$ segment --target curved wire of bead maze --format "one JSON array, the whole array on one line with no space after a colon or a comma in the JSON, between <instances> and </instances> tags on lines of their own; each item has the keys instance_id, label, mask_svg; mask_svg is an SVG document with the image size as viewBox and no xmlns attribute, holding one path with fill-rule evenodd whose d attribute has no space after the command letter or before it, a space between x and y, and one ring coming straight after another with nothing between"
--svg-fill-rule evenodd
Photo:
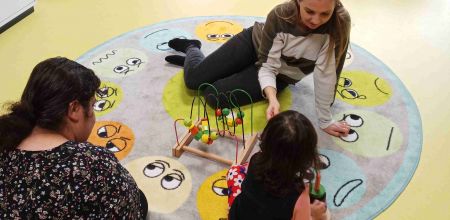
<instances>
[{"instance_id":1,"label":"curved wire of bead maze","mask_svg":"<svg viewBox=\"0 0 450 220\"><path fill-rule=\"evenodd\" d=\"M189 119L176 119L174 122L174 126L176 138L176 143L172 148L172 155L179 158L185 151L196 155L202 157L215 161L229 165L236 164L242 164L246 162L257 141L257 133L253 134L253 102L251 96L245 91L241 89L236 89L226 94L222 93L218 93L217 89L212 85L208 83L203 83L198 87L197 96L193 98L191 105L190 115ZM236 153L234 163L233 161L213 153L211 153L189 146L193 139L200 139L197 132L202 132L201 138L203 143L210 145L216 140L218 136L229 138L236 140ZM233 94L237 92L244 93L250 99L251 105L251 112L250 121L251 131L250 138L245 139L244 124L244 114L237 102L237 97ZM208 94L207 97L211 97L216 99L215 117L216 129L212 129L210 125L210 119L207 112L206 103L200 95L201 88L209 86L213 88L216 94ZM227 102L231 115L231 124L227 117L227 122L225 122L226 115L224 116L221 109L220 109L219 96L224 97ZM177 122L183 120L186 127L188 127L188 131L181 137L181 142L178 138L178 134L176 126ZM236 119L241 119L242 139L236 135ZM198 108L196 121L192 123L192 116L194 105L196 98L198 98L197 104ZM220 120L222 123L222 130L219 129L219 121L217 113L220 110ZM239 142L242 141L243 147L240 153L238 150ZM235 117L233 110L233 108L237 108L239 117ZM203 108L203 118L200 117L200 103ZM232 132L229 127L234 127Z\"/></svg>"}]
</instances>

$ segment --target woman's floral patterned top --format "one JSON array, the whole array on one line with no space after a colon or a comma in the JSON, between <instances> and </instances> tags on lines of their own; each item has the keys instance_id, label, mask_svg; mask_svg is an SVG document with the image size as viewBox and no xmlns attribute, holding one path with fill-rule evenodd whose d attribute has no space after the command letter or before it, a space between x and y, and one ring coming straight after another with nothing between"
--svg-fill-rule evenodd
<instances>
[{"instance_id":1,"label":"woman's floral patterned top","mask_svg":"<svg viewBox=\"0 0 450 220\"><path fill-rule=\"evenodd\" d=\"M69 141L53 149L44 151L26 151L16 150L4 152L0 152L0 219L127 219L140 219L143 215L139 196L139 190L133 178L119 162L111 152L104 148L95 146L89 143L80 143Z\"/></svg>"}]
</instances>

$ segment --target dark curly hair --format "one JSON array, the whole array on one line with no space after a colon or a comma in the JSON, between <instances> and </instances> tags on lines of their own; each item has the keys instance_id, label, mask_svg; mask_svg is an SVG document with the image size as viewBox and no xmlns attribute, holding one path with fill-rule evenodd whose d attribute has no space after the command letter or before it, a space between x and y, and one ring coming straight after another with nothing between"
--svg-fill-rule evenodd
<instances>
[{"instance_id":1,"label":"dark curly hair","mask_svg":"<svg viewBox=\"0 0 450 220\"><path fill-rule=\"evenodd\" d=\"M271 118L261 134L261 140L260 145L261 151L253 156L250 163L255 175L255 179L261 181L266 191L275 196L281 197L295 191L302 192L304 188L303 179L308 169L312 167L316 162L318 157L317 146L317 134L311 122L303 115L298 112L291 110L287 110Z\"/></svg>"},{"instance_id":2,"label":"dark curly hair","mask_svg":"<svg viewBox=\"0 0 450 220\"><path fill-rule=\"evenodd\" d=\"M19 102L5 105L9 111L7 114L0 116L0 151L11 150L15 149L20 142L29 135L34 127L37 126L51 130L58 130L62 124L64 116L67 114L69 103L77 99L85 109L89 109L89 102L100 85L100 79L95 75L93 71L74 61L61 57L55 57L43 61L35 66L30 76Z\"/></svg>"}]
</instances>

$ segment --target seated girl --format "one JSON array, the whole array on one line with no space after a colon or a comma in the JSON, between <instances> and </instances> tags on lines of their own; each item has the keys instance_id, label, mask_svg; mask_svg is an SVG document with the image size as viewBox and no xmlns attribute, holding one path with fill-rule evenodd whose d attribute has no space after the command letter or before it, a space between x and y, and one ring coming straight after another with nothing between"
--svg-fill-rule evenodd
<instances>
[{"instance_id":1,"label":"seated girl","mask_svg":"<svg viewBox=\"0 0 450 220\"><path fill-rule=\"evenodd\" d=\"M310 206L308 197L306 204L301 205L299 197L302 193L308 195L307 185L303 181L308 175L307 171L315 164L318 157L317 146L317 135L313 126L309 120L303 115L295 111L289 110L276 115L269 120L261 135L260 142L261 151L253 155L248 166L248 172L245 166L233 166L229 171L227 177L229 188L230 205L229 216L229 220L246 219L295 219L302 212L306 212L307 218L320 219L327 219L329 215L326 211L326 203L316 200ZM300 203L296 204L298 199Z\"/></svg>"}]
</instances>

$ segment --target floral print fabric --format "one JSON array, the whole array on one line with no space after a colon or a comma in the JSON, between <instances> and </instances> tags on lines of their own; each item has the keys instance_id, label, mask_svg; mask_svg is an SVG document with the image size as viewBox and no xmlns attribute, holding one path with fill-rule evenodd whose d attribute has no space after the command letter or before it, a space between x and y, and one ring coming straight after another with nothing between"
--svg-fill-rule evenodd
<instances>
[{"instance_id":1,"label":"floral print fabric","mask_svg":"<svg viewBox=\"0 0 450 220\"><path fill-rule=\"evenodd\" d=\"M248 163L246 163L242 165L232 165L230 169L228 170L227 175L228 196L228 207L230 208L234 200L241 192L241 185L246 176L247 171L248 167Z\"/></svg>"},{"instance_id":2,"label":"floral print fabric","mask_svg":"<svg viewBox=\"0 0 450 220\"><path fill-rule=\"evenodd\" d=\"M46 151L27 151L15 150L7 152L0 152L0 219L137 219L142 218L143 214L141 208L138 188L134 180L128 172L119 162L114 155L104 148L94 146L89 143L80 143L69 141L57 147Z\"/></svg>"}]
</instances>

